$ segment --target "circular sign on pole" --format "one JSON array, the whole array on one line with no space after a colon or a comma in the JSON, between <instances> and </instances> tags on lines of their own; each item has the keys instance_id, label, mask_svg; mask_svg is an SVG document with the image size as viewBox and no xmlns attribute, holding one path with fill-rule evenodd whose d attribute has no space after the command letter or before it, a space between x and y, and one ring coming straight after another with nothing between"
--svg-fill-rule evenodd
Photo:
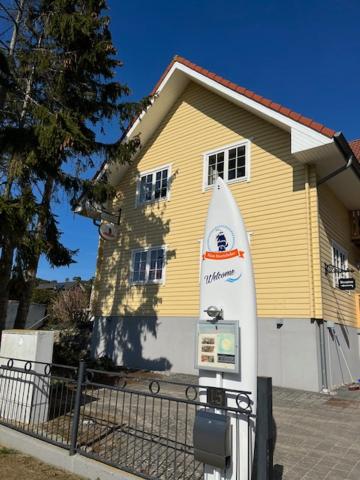
<instances>
[{"instance_id":1,"label":"circular sign on pole","mask_svg":"<svg viewBox=\"0 0 360 480\"><path fill-rule=\"evenodd\" d=\"M116 225L110 223L104 222L99 226L99 233L102 239L109 241L110 240L115 240L117 236L117 229Z\"/></svg>"}]
</instances>

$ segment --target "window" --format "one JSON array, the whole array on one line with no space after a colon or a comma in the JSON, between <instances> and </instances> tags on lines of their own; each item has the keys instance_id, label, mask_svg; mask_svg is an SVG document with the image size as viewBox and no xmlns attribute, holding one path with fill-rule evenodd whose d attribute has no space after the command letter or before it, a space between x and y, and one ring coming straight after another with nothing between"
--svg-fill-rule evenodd
<instances>
[{"instance_id":1,"label":"window","mask_svg":"<svg viewBox=\"0 0 360 480\"><path fill-rule=\"evenodd\" d=\"M137 204L142 204L152 202L156 200L166 199L168 198L169 184L169 179L170 167L165 167L156 171L150 172L145 173L140 175L138 186L137 199Z\"/></svg>"},{"instance_id":2,"label":"window","mask_svg":"<svg viewBox=\"0 0 360 480\"><path fill-rule=\"evenodd\" d=\"M165 255L165 247L156 247L142 250L137 250L133 252L132 257L131 279L132 283L163 283L164 279Z\"/></svg>"},{"instance_id":3,"label":"window","mask_svg":"<svg viewBox=\"0 0 360 480\"><path fill-rule=\"evenodd\" d=\"M335 242L333 242L332 247L332 263L336 270L333 275L333 283L334 287L338 287L338 283L340 278L348 278L348 255L346 251L342 248Z\"/></svg>"},{"instance_id":4,"label":"window","mask_svg":"<svg viewBox=\"0 0 360 480\"><path fill-rule=\"evenodd\" d=\"M205 186L208 187L215 183L217 176L219 176L228 182L240 181L241 180L248 180L248 167L249 143L247 142L242 144L224 148L218 151L205 154L205 163L206 173Z\"/></svg>"}]
</instances>

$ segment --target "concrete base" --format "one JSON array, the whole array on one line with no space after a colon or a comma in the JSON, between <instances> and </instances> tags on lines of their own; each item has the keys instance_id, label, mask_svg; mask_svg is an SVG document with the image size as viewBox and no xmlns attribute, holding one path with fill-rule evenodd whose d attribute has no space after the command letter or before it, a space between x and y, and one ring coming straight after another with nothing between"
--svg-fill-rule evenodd
<instances>
[{"instance_id":1,"label":"concrete base","mask_svg":"<svg viewBox=\"0 0 360 480\"><path fill-rule=\"evenodd\" d=\"M111 467L99 462L77 454L72 456L69 455L69 451L34 438L3 426L0 426L0 444L5 447L17 450L36 458L41 461L85 478L92 480L135 480L139 478L116 468Z\"/></svg>"},{"instance_id":2,"label":"concrete base","mask_svg":"<svg viewBox=\"0 0 360 480\"><path fill-rule=\"evenodd\" d=\"M360 330L355 328L333 323L334 322L325 322L325 343L327 355L327 372L329 388L334 388L354 382L357 382L360 378Z\"/></svg>"},{"instance_id":3,"label":"concrete base","mask_svg":"<svg viewBox=\"0 0 360 480\"><path fill-rule=\"evenodd\" d=\"M52 331L20 330L3 330L2 335L0 355L5 358L13 359L13 369L3 371L0 381L0 417L27 423L40 423L47 420L49 404L50 381L49 377L33 375L31 372L35 372L40 375L44 374L45 366L42 362L48 363L52 361L54 335ZM2 362L6 365L6 359L2 358ZM30 373L25 370L28 364ZM16 371L17 367L23 371Z\"/></svg>"},{"instance_id":4,"label":"concrete base","mask_svg":"<svg viewBox=\"0 0 360 480\"><path fill-rule=\"evenodd\" d=\"M194 367L195 331L198 319L194 317L113 317L96 317L93 330L92 351L94 356L106 355L117 363L130 368L137 368L158 371L169 371L173 373L198 374ZM273 385L319 392L322 388L319 325L308 318L288 319L260 318L258 324L258 333L259 341L258 376L269 376L273 378ZM360 337L357 329L335 325L336 337L325 327L326 368L329 388L349 383L354 379L360 378Z\"/></svg>"},{"instance_id":5,"label":"concrete base","mask_svg":"<svg viewBox=\"0 0 360 480\"><path fill-rule=\"evenodd\" d=\"M320 392L321 386L321 376L319 346L319 328L317 323L311 323L310 319L259 319L258 326L258 370L260 376L270 376L273 380L273 385L277 386L314 391Z\"/></svg>"}]
</instances>

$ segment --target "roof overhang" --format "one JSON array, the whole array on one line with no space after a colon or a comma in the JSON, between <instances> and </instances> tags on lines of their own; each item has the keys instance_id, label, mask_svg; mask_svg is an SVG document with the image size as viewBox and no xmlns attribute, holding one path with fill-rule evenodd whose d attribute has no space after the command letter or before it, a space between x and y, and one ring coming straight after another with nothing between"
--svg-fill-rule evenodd
<instances>
[{"instance_id":1,"label":"roof overhang","mask_svg":"<svg viewBox=\"0 0 360 480\"><path fill-rule=\"evenodd\" d=\"M279 105L265 99L192 64L184 59L176 60L177 56L166 71L153 92L154 96L152 103L135 121L125 135L123 141L139 136L143 148L158 129L162 121L173 105L190 82L194 82L224 98L228 101L246 110L289 133L291 137L291 152L301 162L305 164L315 164L319 176L323 177L344 164L347 160L336 144L333 137L334 132ZM349 208L360 208L359 195L359 175L355 168L350 168L327 182L329 186L344 203ZM104 165L94 179L100 179L106 171L107 181L116 186L120 181L129 167L113 163Z\"/></svg>"},{"instance_id":2,"label":"roof overhang","mask_svg":"<svg viewBox=\"0 0 360 480\"><path fill-rule=\"evenodd\" d=\"M335 194L344 205L350 210L360 209L360 166L356 158L349 149L340 148L339 143L335 140L341 135L343 146L349 145L341 133L336 133L331 143L320 147L311 148L295 154L296 158L300 161L306 164L315 165L316 169L319 187L323 184L327 185ZM325 180L324 184L321 180Z\"/></svg>"}]
</instances>

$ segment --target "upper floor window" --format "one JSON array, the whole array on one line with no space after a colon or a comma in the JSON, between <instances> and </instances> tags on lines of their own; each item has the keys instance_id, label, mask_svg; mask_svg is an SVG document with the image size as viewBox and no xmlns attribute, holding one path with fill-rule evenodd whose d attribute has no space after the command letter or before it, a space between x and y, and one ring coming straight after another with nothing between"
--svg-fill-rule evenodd
<instances>
[{"instance_id":1,"label":"upper floor window","mask_svg":"<svg viewBox=\"0 0 360 480\"><path fill-rule=\"evenodd\" d=\"M164 279L165 259L165 247L154 247L149 249L135 250L132 255L131 276L132 283L163 283Z\"/></svg>"},{"instance_id":2,"label":"upper floor window","mask_svg":"<svg viewBox=\"0 0 360 480\"><path fill-rule=\"evenodd\" d=\"M171 167L167 166L160 169L149 172L144 173L140 175L138 183L137 200L137 204L142 204L168 198L169 190L169 186L170 168Z\"/></svg>"},{"instance_id":3,"label":"upper floor window","mask_svg":"<svg viewBox=\"0 0 360 480\"><path fill-rule=\"evenodd\" d=\"M205 187L209 187L215 183L217 176L219 176L227 182L233 182L243 180L247 180L249 176L249 142L239 144L227 147L205 154Z\"/></svg>"},{"instance_id":4,"label":"upper floor window","mask_svg":"<svg viewBox=\"0 0 360 480\"><path fill-rule=\"evenodd\" d=\"M334 287L338 287L339 279L342 278L348 278L348 254L346 250L345 250L339 245L335 241L332 244L332 263L336 268L336 269L333 275L333 281Z\"/></svg>"}]
</instances>

